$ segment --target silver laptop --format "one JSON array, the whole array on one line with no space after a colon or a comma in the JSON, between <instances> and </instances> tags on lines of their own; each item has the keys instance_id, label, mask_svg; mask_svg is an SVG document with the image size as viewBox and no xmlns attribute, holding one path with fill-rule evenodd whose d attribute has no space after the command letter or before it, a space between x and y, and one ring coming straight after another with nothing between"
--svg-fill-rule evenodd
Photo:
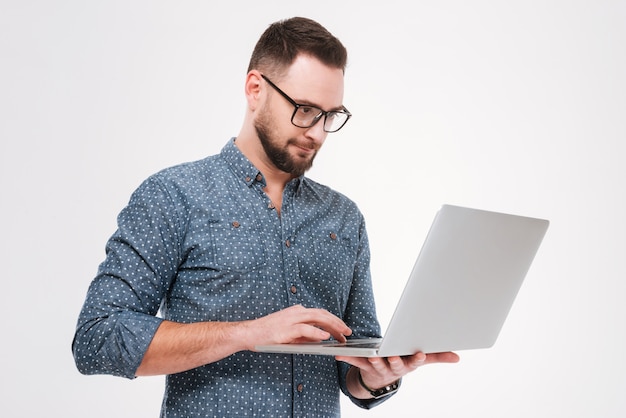
<instances>
[{"instance_id":1,"label":"silver laptop","mask_svg":"<svg viewBox=\"0 0 626 418\"><path fill-rule=\"evenodd\" d=\"M494 344L549 225L546 220L443 204L434 220L383 338L369 339L350 339L345 343L330 341L295 344L256 345L256 351L279 353L336 355L366 357L384 357L413 354L419 351L429 353L487 348Z\"/></svg>"}]
</instances>

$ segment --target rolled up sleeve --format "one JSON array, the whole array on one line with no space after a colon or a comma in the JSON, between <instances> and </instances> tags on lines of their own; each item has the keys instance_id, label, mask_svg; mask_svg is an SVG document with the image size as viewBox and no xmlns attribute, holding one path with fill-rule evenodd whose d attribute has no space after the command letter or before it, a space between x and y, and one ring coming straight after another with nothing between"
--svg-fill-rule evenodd
<instances>
[{"instance_id":1,"label":"rolled up sleeve","mask_svg":"<svg viewBox=\"0 0 626 418\"><path fill-rule=\"evenodd\" d=\"M118 216L118 229L106 244L106 256L90 286L78 320L72 348L78 370L85 374L105 374L133 378L154 335L163 319L156 316L169 286L175 276L179 257L180 219L176 214L177 206L159 180L153 177L145 181L133 194L129 203Z\"/></svg>"}]
</instances>

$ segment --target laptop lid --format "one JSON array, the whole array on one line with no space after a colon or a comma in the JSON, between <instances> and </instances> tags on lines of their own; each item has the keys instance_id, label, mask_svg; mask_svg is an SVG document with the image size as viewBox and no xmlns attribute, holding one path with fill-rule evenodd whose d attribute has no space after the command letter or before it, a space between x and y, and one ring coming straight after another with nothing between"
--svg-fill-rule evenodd
<instances>
[{"instance_id":1,"label":"laptop lid","mask_svg":"<svg viewBox=\"0 0 626 418\"><path fill-rule=\"evenodd\" d=\"M409 277L384 336L379 346L361 348L353 342L343 346L333 341L299 344L283 344L256 346L257 351L270 352L381 357L412 354L419 351L427 353L487 348L494 344L534 258L549 225L547 220L444 204L436 215Z\"/></svg>"}]
</instances>

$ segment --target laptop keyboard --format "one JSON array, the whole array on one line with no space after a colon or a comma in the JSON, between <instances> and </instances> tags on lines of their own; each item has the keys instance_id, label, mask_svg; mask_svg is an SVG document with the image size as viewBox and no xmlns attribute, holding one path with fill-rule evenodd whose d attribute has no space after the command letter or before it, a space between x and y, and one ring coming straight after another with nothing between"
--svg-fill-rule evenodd
<instances>
[{"instance_id":1,"label":"laptop keyboard","mask_svg":"<svg viewBox=\"0 0 626 418\"><path fill-rule=\"evenodd\" d=\"M380 345L380 340L376 339L372 340L373 339L362 340L356 339L358 340L349 340L343 343L339 342L335 342L328 344L328 346L337 347L346 347L367 348L378 348Z\"/></svg>"}]
</instances>

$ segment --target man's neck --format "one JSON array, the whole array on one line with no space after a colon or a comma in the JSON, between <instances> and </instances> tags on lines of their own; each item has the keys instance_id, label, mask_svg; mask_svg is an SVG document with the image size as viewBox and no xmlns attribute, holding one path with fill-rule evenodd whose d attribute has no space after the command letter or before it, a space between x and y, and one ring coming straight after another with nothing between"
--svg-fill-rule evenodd
<instances>
[{"instance_id":1,"label":"man's neck","mask_svg":"<svg viewBox=\"0 0 626 418\"><path fill-rule=\"evenodd\" d=\"M252 164L263 174L266 184L264 190L274 205L279 215L282 204L282 195L287 183L292 180L294 176L275 167L269 160L262 146L258 140L256 141L250 138L240 136L235 140L235 144L245 157L249 159Z\"/></svg>"}]
</instances>

